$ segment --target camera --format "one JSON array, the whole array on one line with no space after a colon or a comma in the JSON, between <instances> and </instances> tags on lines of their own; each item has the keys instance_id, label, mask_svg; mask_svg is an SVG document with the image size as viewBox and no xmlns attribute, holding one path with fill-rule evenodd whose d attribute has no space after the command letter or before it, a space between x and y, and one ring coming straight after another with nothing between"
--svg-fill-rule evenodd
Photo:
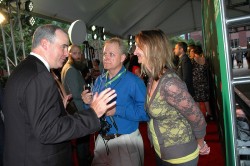
<instances>
[{"instance_id":1,"label":"camera","mask_svg":"<svg viewBox=\"0 0 250 166\"><path fill-rule=\"evenodd\" d=\"M114 98L110 101L106 104L110 104L118 99L117 98L117 97Z\"/></svg>"},{"instance_id":2,"label":"camera","mask_svg":"<svg viewBox=\"0 0 250 166\"><path fill-rule=\"evenodd\" d=\"M107 122L105 118L105 116L103 116L100 118L101 128L99 132L102 134L106 134L108 131L109 133L109 131L112 126L112 125Z\"/></svg>"},{"instance_id":3,"label":"camera","mask_svg":"<svg viewBox=\"0 0 250 166\"><path fill-rule=\"evenodd\" d=\"M89 90L87 91L91 92L91 85L90 84L86 84L85 86L84 84L84 90Z\"/></svg>"}]
</instances>

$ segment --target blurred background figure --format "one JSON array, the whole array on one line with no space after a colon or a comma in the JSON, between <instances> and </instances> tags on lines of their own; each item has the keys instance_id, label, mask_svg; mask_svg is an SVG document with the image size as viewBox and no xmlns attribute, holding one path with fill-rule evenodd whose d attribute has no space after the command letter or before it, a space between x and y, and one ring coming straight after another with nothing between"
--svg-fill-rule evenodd
<instances>
[{"instance_id":1,"label":"blurred background figure","mask_svg":"<svg viewBox=\"0 0 250 166\"><path fill-rule=\"evenodd\" d=\"M185 82L189 92L191 96L194 96L193 81L192 68L192 64L190 59L187 54L187 44L184 42L178 42L175 46L174 51L174 55L179 57L179 59L176 71L177 71L178 76L182 79L181 80Z\"/></svg>"},{"instance_id":2,"label":"blurred background figure","mask_svg":"<svg viewBox=\"0 0 250 166\"><path fill-rule=\"evenodd\" d=\"M203 51L201 46L196 46L190 51L193 51L194 55L194 57L191 62L192 62L193 68L192 72L193 74L193 79L194 95L194 99L199 107L200 107L200 102L204 102L206 110L206 113L203 115L208 118L206 119L213 120L213 117L210 108L209 99L210 95L209 88L209 78L208 63L206 59L203 54Z\"/></svg>"},{"instance_id":3,"label":"blurred background figure","mask_svg":"<svg viewBox=\"0 0 250 166\"><path fill-rule=\"evenodd\" d=\"M246 52L246 56L245 56L247 61L248 67L249 70L250 68L250 41L247 45L247 49L248 49Z\"/></svg>"},{"instance_id":4,"label":"blurred background figure","mask_svg":"<svg viewBox=\"0 0 250 166\"><path fill-rule=\"evenodd\" d=\"M94 59L90 62L92 62L91 66L88 67L88 71L86 71L86 73L84 77L86 84L90 84L92 87L97 77L101 74L100 65L100 60L98 59Z\"/></svg>"},{"instance_id":5,"label":"blurred background figure","mask_svg":"<svg viewBox=\"0 0 250 166\"><path fill-rule=\"evenodd\" d=\"M188 48L188 54L190 59L192 60L193 59L195 55L194 54L195 45L189 45Z\"/></svg>"},{"instance_id":6,"label":"blurred background figure","mask_svg":"<svg viewBox=\"0 0 250 166\"><path fill-rule=\"evenodd\" d=\"M237 64L238 68L242 67L243 69L243 55L241 51L241 47L239 46L237 49L235 57Z\"/></svg>"},{"instance_id":7,"label":"blurred background figure","mask_svg":"<svg viewBox=\"0 0 250 166\"><path fill-rule=\"evenodd\" d=\"M128 68L128 72L129 71L141 78L142 78L141 73L141 68L139 63L138 62L138 57L136 55L132 54L132 58L131 56L130 61Z\"/></svg>"},{"instance_id":8,"label":"blurred background figure","mask_svg":"<svg viewBox=\"0 0 250 166\"><path fill-rule=\"evenodd\" d=\"M93 84L96 79L101 73L99 65L100 65L100 60L99 59L95 59L93 60L92 61L92 69L90 69L91 79L92 77L92 82Z\"/></svg>"}]
</instances>

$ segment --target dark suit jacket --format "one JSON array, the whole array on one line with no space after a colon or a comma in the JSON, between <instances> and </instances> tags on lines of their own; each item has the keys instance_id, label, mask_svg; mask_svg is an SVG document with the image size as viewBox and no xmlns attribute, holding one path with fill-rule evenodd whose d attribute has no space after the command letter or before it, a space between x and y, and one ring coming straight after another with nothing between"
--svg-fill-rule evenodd
<instances>
[{"instance_id":1,"label":"dark suit jacket","mask_svg":"<svg viewBox=\"0 0 250 166\"><path fill-rule=\"evenodd\" d=\"M4 125L3 120L0 115L0 166L4 165L3 164L3 154L4 138ZM2 111L2 107L4 92L2 85L0 83L0 112Z\"/></svg>"},{"instance_id":2,"label":"dark suit jacket","mask_svg":"<svg viewBox=\"0 0 250 166\"><path fill-rule=\"evenodd\" d=\"M5 117L5 138L4 161L4 166L70 166L71 162L71 149L70 140L75 138L84 136L93 132L100 128L100 122L94 111L90 109L74 115L67 115L64 108L63 104L54 79L52 75L41 61L34 56L30 55L19 64L12 73L7 82L5 92L3 110Z\"/></svg>"},{"instance_id":3,"label":"dark suit jacket","mask_svg":"<svg viewBox=\"0 0 250 166\"><path fill-rule=\"evenodd\" d=\"M188 91L192 97L193 95L194 97L193 81L192 68L192 64L190 59L187 54L183 55L179 60L179 62L177 68L177 73L178 75L186 84Z\"/></svg>"}]
</instances>

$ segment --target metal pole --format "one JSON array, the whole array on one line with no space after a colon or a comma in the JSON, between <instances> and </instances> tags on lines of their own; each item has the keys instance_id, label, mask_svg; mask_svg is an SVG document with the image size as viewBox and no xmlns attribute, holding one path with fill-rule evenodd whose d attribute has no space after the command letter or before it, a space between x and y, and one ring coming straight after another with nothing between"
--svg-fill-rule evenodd
<instances>
[{"instance_id":1,"label":"metal pole","mask_svg":"<svg viewBox=\"0 0 250 166\"><path fill-rule=\"evenodd\" d=\"M237 144L236 139L237 141L236 135L237 137L236 128L236 116L235 109L236 111L235 104L235 100L233 84L233 80L232 75L233 77L232 70L232 66L230 65L231 55L229 57L229 45L228 40L229 42L228 36L229 38L228 28L226 24L227 21L225 17L225 1L223 0L221 0L222 2L220 6L221 6L221 14L222 30L222 35L224 39L223 41L225 42L224 47L225 53L226 67L227 75L229 83L228 86L229 96L230 102L231 100L229 107L231 112L230 116L232 124L231 131L233 135L232 137L233 147L233 156L237 157L235 158L237 159L233 160L235 162L230 164L237 166L239 162L239 157L237 151Z\"/></svg>"},{"instance_id":2,"label":"metal pole","mask_svg":"<svg viewBox=\"0 0 250 166\"><path fill-rule=\"evenodd\" d=\"M8 58L7 52L6 43L4 30L2 26L2 24L0 24L2 33L3 44L4 48L5 56L6 67L7 67L8 76L10 76L10 69L8 60L7 56Z\"/></svg>"},{"instance_id":3,"label":"metal pole","mask_svg":"<svg viewBox=\"0 0 250 166\"><path fill-rule=\"evenodd\" d=\"M20 16L21 18L20 13L20 4L19 6L20 2L21 1L17 1L16 3L17 9L17 13L18 23L20 35L21 43L22 45L23 59L26 57L24 44L23 33L21 21Z\"/></svg>"},{"instance_id":4,"label":"metal pole","mask_svg":"<svg viewBox=\"0 0 250 166\"><path fill-rule=\"evenodd\" d=\"M250 15L246 16L243 16L235 18L229 19L226 20L227 25L234 23L242 22L246 22L250 20Z\"/></svg>"},{"instance_id":5,"label":"metal pole","mask_svg":"<svg viewBox=\"0 0 250 166\"><path fill-rule=\"evenodd\" d=\"M18 63L17 62L16 46L15 43L13 29L13 25L11 16L12 12L11 14L11 7L9 2L8 5L8 12L10 16L10 20L9 18L10 24L11 37L13 49L14 59L14 60L16 67Z\"/></svg>"}]
</instances>

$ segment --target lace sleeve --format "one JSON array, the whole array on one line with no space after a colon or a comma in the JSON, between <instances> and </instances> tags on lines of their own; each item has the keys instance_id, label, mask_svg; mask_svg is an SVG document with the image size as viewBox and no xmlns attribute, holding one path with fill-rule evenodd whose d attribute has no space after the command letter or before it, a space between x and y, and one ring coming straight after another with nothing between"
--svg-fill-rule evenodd
<instances>
[{"instance_id":1,"label":"lace sleeve","mask_svg":"<svg viewBox=\"0 0 250 166\"><path fill-rule=\"evenodd\" d=\"M168 103L179 111L189 122L196 137L197 138L201 138L205 136L205 132L206 124L204 117L202 113L196 104L192 97L188 92L186 85L179 79L175 77L171 77L173 78L168 78L163 80L162 85L160 90L161 94Z\"/></svg>"}]
</instances>

